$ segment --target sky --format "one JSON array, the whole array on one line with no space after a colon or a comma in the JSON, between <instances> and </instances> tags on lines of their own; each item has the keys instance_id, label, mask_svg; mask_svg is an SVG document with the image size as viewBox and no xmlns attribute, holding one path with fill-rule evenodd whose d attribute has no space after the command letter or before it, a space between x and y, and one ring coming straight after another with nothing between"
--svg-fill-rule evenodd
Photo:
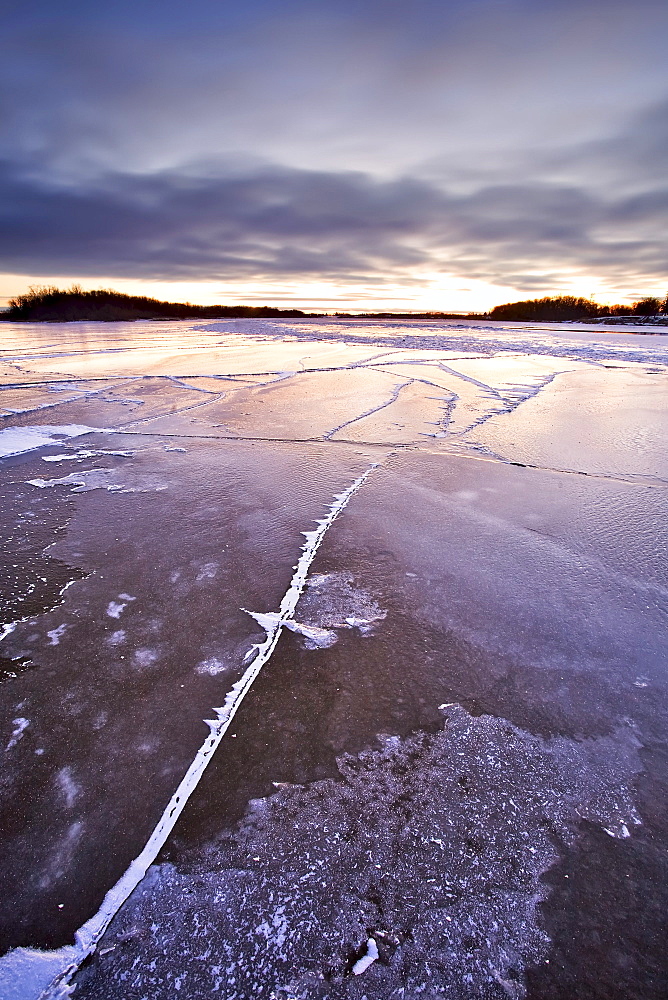
<instances>
[{"instance_id":1,"label":"sky","mask_svg":"<svg viewBox=\"0 0 668 1000\"><path fill-rule=\"evenodd\" d=\"M485 310L501 302L552 294L583 294L604 302L624 302L668 290L668 4L663 0L315 0L107 0L5 0L0 37L0 302L36 284L83 285L211 304L262 303L311 309Z\"/></svg>"}]
</instances>

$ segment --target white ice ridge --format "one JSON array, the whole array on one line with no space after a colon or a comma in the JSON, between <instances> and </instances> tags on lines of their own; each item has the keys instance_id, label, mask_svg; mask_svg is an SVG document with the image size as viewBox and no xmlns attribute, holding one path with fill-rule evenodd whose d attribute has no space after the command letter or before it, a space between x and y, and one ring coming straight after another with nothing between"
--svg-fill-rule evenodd
<instances>
[{"instance_id":1,"label":"white ice ridge","mask_svg":"<svg viewBox=\"0 0 668 1000\"><path fill-rule=\"evenodd\" d=\"M84 960L93 953L116 913L141 881L161 850L251 686L276 647L283 628L290 627L297 604L305 586L309 569L326 532L376 467L375 462L342 493L336 495L325 517L317 521L315 530L303 532L306 540L289 586L281 602L278 613L264 616L262 624L267 636L265 641L256 645L252 661L227 695L222 707L214 708L215 719L205 720L211 730L164 811L148 842L120 879L106 894L99 911L76 931L74 949L61 949L64 963L56 977L46 985L41 994L23 994L20 1000L56 1000L70 996L69 983ZM15 960L19 964L24 960L26 949L18 948L0 960L0 982L6 964Z\"/></svg>"},{"instance_id":2,"label":"white ice ridge","mask_svg":"<svg viewBox=\"0 0 668 1000\"><path fill-rule=\"evenodd\" d=\"M370 937L367 942L367 953L359 959L354 965L352 969L353 974L357 976L363 974L370 965L379 958L379 954L376 942L374 938Z\"/></svg>"},{"instance_id":3,"label":"white ice ridge","mask_svg":"<svg viewBox=\"0 0 668 1000\"><path fill-rule=\"evenodd\" d=\"M78 452L53 455L42 456L42 460L46 462L58 462L75 460L106 455L113 456L130 457L134 456L135 451L129 451L98 450L80 449Z\"/></svg>"},{"instance_id":4,"label":"white ice ridge","mask_svg":"<svg viewBox=\"0 0 668 1000\"><path fill-rule=\"evenodd\" d=\"M260 626L269 634L270 630L280 623L281 627L285 627L294 632L301 635L311 644L311 648L328 648L336 642L337 638L336 632L330 629L307 625L296 621L292 618L282 620L279 613L257 613L242 609L257 621ZM247 660L254 656L257 646L253 646L245 658Z\"/></svg>"},{"instance_id":5,"label":"white ice ridge","mask_svg":"<svg viewBox=\"0 0 668 1000\"><path fill-rule=\"evenodd\" d=\"M63 439L78 437L93 432L100 432L105 429L83 425L42 425L40 426L10 427L0 430L0 458L17 455L43 447L62 443Z\"/></svg>"}]
</instances>

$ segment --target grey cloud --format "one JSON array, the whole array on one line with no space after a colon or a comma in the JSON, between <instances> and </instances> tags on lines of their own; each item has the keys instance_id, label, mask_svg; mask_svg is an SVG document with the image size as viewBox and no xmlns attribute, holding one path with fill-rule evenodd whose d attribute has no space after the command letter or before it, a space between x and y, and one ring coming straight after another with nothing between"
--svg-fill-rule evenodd
<instances>
[{"instance_id":1,"label":"grey cloud","mask_svg":"<svg viewBox=\"0 0 668 1000\"><path fill-rule=\"evenodd\" d=\"M55 4L43 1L17 7L16 24L2 23L0 75L13 99L6 104L6 155L36 155L43 166L78 177L112 168L148 170L182 161L184 148L194 157L225 156L231 151L244 151L300 167L406 172L430 157L457 155L471 168L491 150L509 152L535 143L558 150L578 139L604 138L620 119L655 97L659 77L665 86L665 34L668 7L653 0L640 0L632 6L616 0L547 0L538 4L522 0L418 0L411 4L381 2L273 3L251 0L241 6L203 0L190 3Z\"/></svg>"},{"instance_id":2,"label":"grey cloud","mask_svg":"<svg viewBox=\"0 0 668 1000\"><path fill-rule=\"evenodd\" d=\"M149 175L111 173L89 185L56 185L30 175L6 161L0 168L0 268L10 273L70 274L163 279L318 278L352 282L395 280L418 281L420 271L443 271L497 283L528 287L569 267L616 280L646 276L664 281L667 255L665 228L658 232L655 221L668 205L666 188L618 200L604 200L570 184L489 185L466 195L453 195L433 184L412 179L381 181L360 172L308 171L269 165L242 173L219 169L159 172Z\"/></svg>"}]
</instances>

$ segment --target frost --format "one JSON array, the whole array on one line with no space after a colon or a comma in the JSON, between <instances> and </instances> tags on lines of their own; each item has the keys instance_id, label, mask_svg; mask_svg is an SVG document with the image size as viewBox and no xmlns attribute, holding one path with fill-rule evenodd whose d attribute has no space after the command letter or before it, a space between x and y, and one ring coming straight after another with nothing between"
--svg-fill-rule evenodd
<instances>
[{"instance_id":1,"label":"frost","mask_svg":"<svg viewBox=\"0 0 668 1000\"><path fill-rule=\"evenodd\" d=\"M106 614L110 617L118 619L128 605L128 602L134 601L136 598L130 595L124 593L118 594L119 600L117 601L110 601L107 608Z\"/></svg>"},{"instance_id":2,"label":"frost","mask_svg":"<svg viewBox=\"0 0 668 1000\"><path fill-rule=\"evenodd\" d=\"M6 746L6 751L12 749L22 738L26 729L30 724L30 720L22 717L18 717L12 720L14 727L11 737Z\"/></svg>"},{"instance_id":3,"label":"frost","mask_svg":"<svg viewBox=\"0 0 668 1000\"><path fill-rule=\"evenodd\" d=\"M82 790L80 784L75 780L71 766L65 766L56 773L56 780L65 802L67 809L72 808Z\"/></svg>"},{"instance_id":4,"label":"frost","mask_svg":"<svg viewBox=\"0 0 668 1000\"><path fill-rule=\"evenodd\" d=\"M524 969L545 959L550 942L542 925L540 904L549 890L543 876L559 857L559 841L575 844L583 817L621 838L637 823L631 790L641 766L634 730L624 725L609 736L583 740L537 737L498 718L470 715L457 704L449 708L442 732L379 738L380 748L338 758L339 777L302 786L278 781L274 794L251 801L236 832L211 844L197 862L197 877L162 863L119 915L111 938L124 944L96 970L98 996L123 996L124 975L131 968L138 996L168 997L168 990L159 986L178 970L191 997L212 995L209 973L198 957L209 953L226 957L228 997L270 996L280 983L278 995L307 1000L362 1000L363 988L356 980L375 960L372 997L419 996L428 980L434 996L468 1000L505 994L519 1000L526 995ZM138 926L153 926L151 938L128 941L128 932ZM138 970L152 965L150 977ZM186 940L189 959L182 960Z\"/></svg>"},{"instance_id":5,"label":"frost","mask_svg":"<svg viewBox=\"0 0 668 1000\"><path fill-rule=\"evenodd\" d=\"M47 635L50 641L48 645L55 646L59 645L61 638L67 629L68 628L68 624L61 624L60 626L47 632Z\"/></svg>"},{"instance_id":6,"label":"frost","mask_svg":"<svg viewBox=\"0 0 668 1000\"><path fill-rule=\"evenodd\" d=\"M42 992L57 975L61 973L74 961L77 948L70 946L47 952L30 948L17 948L10 951L0 958L0 997L4 1000L31 1000L40 996Z\"/></svg>"},{"instance_id":7,"label":"frost","mask_svg":"<svg viewBox=\"0 0 668 1000\"><path fill-rule=\"evenodd\" d=\"M204 580L210 580L215 579L218 571L218 564L214 562L210 562L203 565L199 570L196 577L196 582L200 582Z\"/></svg>"},{"instance_id":8,"label":"frost","mask_svg":"<svg viewBox=\"0 0 668 1000\"><path fill-rule=\"evenodd\" d=\"M198 663L195 668L196 674L214 676L229 670L231 666L216 657L212 656Z\"/></svg>"},{"instance_id":9,"label":"frost","mask_svg":"<svg viewBox=\"0 0 668 1000\"><path fill-rule=\"evenodd\" d=\"M136 666L142 669L152 666L158 659L158 651L148 648L142 648L135 651L133 659Z\"/></svg>"}]
</instances>

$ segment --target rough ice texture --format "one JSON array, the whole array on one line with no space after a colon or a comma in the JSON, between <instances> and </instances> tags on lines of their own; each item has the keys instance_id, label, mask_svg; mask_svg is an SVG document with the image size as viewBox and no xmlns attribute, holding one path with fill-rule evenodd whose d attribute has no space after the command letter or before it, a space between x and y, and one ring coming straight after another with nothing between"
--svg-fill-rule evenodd
<instances>
[{"instance_id":1,"label":"rough ice texture","mask_svg":"<svg viewBox=\"0 0 668 1000\"><path fill-rule=\"evenodd\" d=\"M165 1000L176 995L241 1000L257 996L277 1000L434 998L446 995L453 1000L525 996L525 967L544 960L549 941L540 923L539 903L547 893L540 876L557 860L559 841L573 843L583 818L621 838L638 822L630 787L640 767L635 736L626 728L606 737L577 742L563 738L543 740L491 716L472 717L457 705L445 709L446 727L440 734L381 738L381 748L339 758L340 779L283 788L266 799L253 800L239 828L202 852L182 871L169 864L154 867L110 928L92 965L78 974L76 996L93 1000ZM359 961L370 955L371 938L380 956L358 976Z\"/></svg>"},{"instance_id":2,"label":"rough ice texture","mask_svg":"<svg viewBox=\"0 0 668 1000\"><path fill-rule=\"evenodd\" d=\"M305 624L303 627L314 626L322 629L355 628L364 636L373 632L374 623L384 619L387 613L377 603L370 591L359 585L351 574L340 571L328 573L314 574L310 577L304 594L300 603L300 617Z\"/></svg>"},{"instance_id":3,"label":"rough ice texture","mask_svg":"<svg viewBox=\"0 0 668 1000\"><path fill-rule=\"evenodd\" d=\"M282 622L284 626L301 637L304 648L313 649L329 648L337 642L337 630L355 628L364 636L373 633L374 623L385 618L387 614L376 602L369 591L357 585L351 575L342 571L323 574L315 574L309 578L300 601L300 622L290 618ZM268 634L278 623L280 616L276 613L262 613L247 611Z\"/></svg>"},{"instance_id":4,"label":"rough ice texture","mask_svg":"<svg viewBox=\"0 0 668 1000\"><path fill-rule=\"evenodd\" d=\"M38 997L51 981L76 955L76 949L72 947L64 947L57 950L46 952L36 949L21 948L12 950L4 957L0 970L0 997L4 1000L25 1000L29 998Z\"/></svg>"}]
</instances>

